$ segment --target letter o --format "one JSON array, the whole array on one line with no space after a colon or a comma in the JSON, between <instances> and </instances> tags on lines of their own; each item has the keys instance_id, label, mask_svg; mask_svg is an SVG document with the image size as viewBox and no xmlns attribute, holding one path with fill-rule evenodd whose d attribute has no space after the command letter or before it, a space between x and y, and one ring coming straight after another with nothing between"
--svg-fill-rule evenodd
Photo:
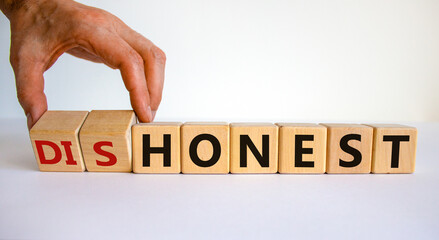
<instances>
[{"instance_id":1,"label":"letter o","mask_svg":"<svg viewBox=\"0 0 439 240\"><path fill-rule=\"evenodd\" d=\"M190 144L189 151L190 157L193 162L198 166L203 167L210 167L216 164L218 161L221 155L221 146L219 140L214 136L210 134L200 134L195 137ZM205 140L209 141L212 145L213 149L213 153L210 159L206 161L200 159L197 152L198 147L199 143L204 140Z\"/></svg>"}]
</instances>

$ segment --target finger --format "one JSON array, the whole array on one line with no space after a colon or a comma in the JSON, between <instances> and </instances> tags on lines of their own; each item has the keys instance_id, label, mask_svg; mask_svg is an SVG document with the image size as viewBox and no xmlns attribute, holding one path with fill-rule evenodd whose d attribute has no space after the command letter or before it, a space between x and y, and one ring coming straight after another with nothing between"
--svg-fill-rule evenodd
<instances>
[{"instance_id":1,"label":"finger","mask_svg":"<svg viewBox=\"0 0 439 240\"><path fill-rule=\"evenodd\" d=\"M17 96L20 103L26 115L28 128L31 129L32 127L47 110L47 101L46 97L44 93L44 80L43 76L44 70L44 64L38 64L32 61L20 60L20 62L12 63L15 75L16 81Z\"/></svg>"},{"instance_id":2,"label":"finger","mask_svg":"<svg viewBox=\"0 0 439 240\"><path fill-rule=\"evenodd\" d=\"M81 47L74 47L66 52L76 57L90 61L97 63L103 63L102 59L98 56L97 56L92 53Z\"/></svg>"},{"instance_id":3,"label":"finger","mask_svg":"<svg viewBox=\"0 0 439 240\"><path fill-rule=\"evenodd\" d=\"M154 116L160 104L162 98L162 94L164 83L165 68L166 58L165 53L161 49L156 46L149 40L144 37L140 34L129 28L128 26L124 25L120 31L120 36L141 55L145 63L145 73L147 84L151 99L151 106Z\"/></svg>"},{"instance_id":4,"label":"finger","mask_svg":"<svg viewBox=\"0 0 439 240\"><path fill-rule=\"evenodd\" d=\"M95 51L94 53L105 61L109 65L120 70L126 89L129 91L131 104L138 117L141 122L151 122L153 119L150 103L150 98L145 78L143 61L139 54L127 43L117 35L107 32L98 34L92 33L88 35L89 45L84 46L90 51Z\"/></svg>"}]
</instances>

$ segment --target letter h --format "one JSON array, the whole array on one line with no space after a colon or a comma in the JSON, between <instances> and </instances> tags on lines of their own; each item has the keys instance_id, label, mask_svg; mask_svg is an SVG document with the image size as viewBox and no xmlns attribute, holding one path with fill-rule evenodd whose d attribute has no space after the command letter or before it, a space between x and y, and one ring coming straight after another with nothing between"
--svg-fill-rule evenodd
<instances>
[{"instance_id":1,"label":"letter h","mask_svg":"<svg viewBox=\"0 0 439 240\"><path fill-rule=\"evenodd\" d=\"M163 147L151 147L150 144L150 134L143 134L143 167L150 167L150 160L151 154L155 153L158 154L163 154L164 165L162 166L166 167L170 167L171 165L171 135L169 134L164 134L163 137Z\"/></svg>"}]
</instances>

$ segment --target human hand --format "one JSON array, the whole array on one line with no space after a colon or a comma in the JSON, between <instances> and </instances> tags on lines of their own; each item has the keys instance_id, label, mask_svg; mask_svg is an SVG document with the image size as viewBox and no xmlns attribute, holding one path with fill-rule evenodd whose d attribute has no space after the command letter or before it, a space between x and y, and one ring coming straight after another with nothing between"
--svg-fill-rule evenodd
<instances>
[{"instance_id":1,"label":"human hand","mask_svg":"<svg viewBox=\"0 0 439 240\"><path fill-rule=\"evenodd\" d=\"M47 110L47 101L44 92L44 82L43 73L53 65L60 55L66 52L74 56L95 62L103 63L112 68L120 70L126 88L129 92L131 104L141 122L152 122L161 100L164 78L164 71L166 59L164 52L150 41L130 28L118 18L103 10L91 7L69 0L0 0L0 8L9 19L11 26L11 38L10 61L15 73L17 93L18 99L27 117L29 130Z\"/></svg>"}]
</instances>

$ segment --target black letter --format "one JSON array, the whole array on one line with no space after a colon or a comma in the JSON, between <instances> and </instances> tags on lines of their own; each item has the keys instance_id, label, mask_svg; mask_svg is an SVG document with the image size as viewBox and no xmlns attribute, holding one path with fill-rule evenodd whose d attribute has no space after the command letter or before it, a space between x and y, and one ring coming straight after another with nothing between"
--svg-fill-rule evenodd
<instances>
[{"instance_id":1,"label":"black letter","mask_svg":"<svg viewBox=\"0 0 439 240\"><path fill-rule=\"evenodd\" d=\"M408 135L404 135L402 136L383 136L383 141L391 141L392 143L391 165L391 168L398 168L399 166L399 158L400 146L400 142L405 141L407 142L410 141L410 136Z\"/></svg>"},{"instance_id":2,"label":"black letter","mask_svg":"<svg viewBox=\"0 0 439 240\"><path fill-rule=\"evenodd\" d=\"M165 167L170 167L171 165L171 135L169 134L164 134L163 137L164 142L163 147L151 147L150 144L150 135L148 134L143 134L143 167L150 167L150 155L153 153L159 153L163 154L164 166Z\"/></svg>"},{"instance_id":3,"label":"black letter","mask_svg":"<svg viewBox=\"0 0 439 240\"><path fill-rule=\"evenodd\" d=\"M296 135L295 138L295 167L310 167L310 168L314 167L314 161L302 161L302 155L305 154L313 154L313 149L311 148L303 148L303 141L313 141L314 139L314 135Z\"/></svg>"},{"instance_id":4,"label":"black letter","mask_svg":"<svg viewBox=\"0 0 439 240\"><path fill-rule=\"evenodd\" d=\"M361 135L357 134L349 134L344 136L343 136L341 140L340 141L340 145L341 149L347 153L351 154L354 158L351 162L347 162L341 159L339 159L339 165L343 167L353 167L357 166L361 163L362 157L362 156L361 152L354 148L348 145L348 141L351 140L357 140L361 142Z\"/></svg>"},{"instance_id":5,"label":"black letter","mask_svg":"<svg viewBox=\"0 0 439 240\"><path fill-rule=\"evenodd\" d=\"M216 137L212 135L208 134L200 134L194 138L190 144L189 152L191 160L198 166L203 167L208 167L212 166L217 163L220 157L221 153L221 147L220 143ZM213 153L211 159L204 161L200 159L197 152L198 144L204 140L208 140L212 145L213 149Z\"/></svg>"},{"instance_id":6,"label":"black letter","mask_svg":"<svg viewBox=\"0 0 439 240\"><path fill-rule=\"evenodd\" d=\"M259 152L251 140L248 135L240 135L240 167L247 167L247 151L246 147L248 146L251 151L259 163L261 167L269 167L269 135L263 135L262 138L262 156Z\"/></svg>"}]
</instances>

